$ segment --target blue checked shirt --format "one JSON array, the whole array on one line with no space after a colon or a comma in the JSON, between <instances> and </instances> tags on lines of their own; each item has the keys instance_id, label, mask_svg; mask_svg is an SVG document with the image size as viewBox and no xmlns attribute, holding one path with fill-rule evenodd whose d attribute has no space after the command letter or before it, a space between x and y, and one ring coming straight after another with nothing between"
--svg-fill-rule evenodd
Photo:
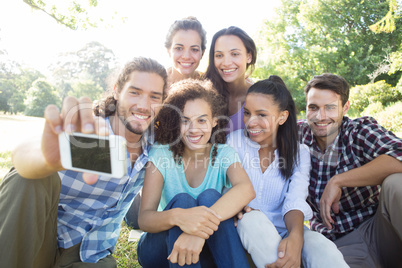
<instances>
[{"instance_id":1,"label":"blue checked shirt","mask_svg":"<svg viewBox=\"0 0 402 268\"><path fill-rule=\"evenodd\" d=\"M57 231L58 241L58 247L63 248L69 248L77 244L81 243L80 250L80 257L83 262L87 262L94 263L112 253L119 237L121 223L131 204L135 196L141 188L143 184L145 171L144 167L148 160L148 153L150 145L142 137L142 144L143 152L136 161L133 168L127 151L127 175L120 179L100 176L98 182L92 185L89 185L82 181L82 173L69 170L58 172L61 179L61 188L60 199L58 209ZM106 118L107 123L112 134L113 133L108 118Z\"/></svg>"},{"instance_id":2,"label":"blue checked shirt","mask_svg":"<svg viewBox=\"0 0 402 268\"><path fill-rule=\"evenodd\" d=\"M375 119L368 117L357 118L352 120L344 116L340 131L333 143L328 146L325 152L321 152L307 123L304 121L299 121L299 137L303 143L310 147L311 163L309 194L308 200L313 210L313 217L310 223L311 229L321 233L331 240L335 240L352 231L356 228L363 222L374 215L378 207L379 195L381 186L351 187L346 187L342 188L342 193L339 205L340 211L338 214L330 213L335 222L333 229L329 230L322 222L319 211L319 202L326 185L333 176L361 166L371 161L380 155L385 154L402 161L402 140L396 137L393 133L388 131L378 124Z\"/></svg>"}]
</instances>

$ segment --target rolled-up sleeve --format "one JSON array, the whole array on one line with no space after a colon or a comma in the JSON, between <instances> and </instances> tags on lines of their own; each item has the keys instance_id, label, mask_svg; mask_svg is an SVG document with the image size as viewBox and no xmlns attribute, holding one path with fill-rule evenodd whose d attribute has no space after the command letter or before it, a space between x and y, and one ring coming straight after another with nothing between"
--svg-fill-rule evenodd
<instances>
[{"instance_id":1,"label":"rolled-up sleeve","mask_svg":"<svg viewBox=\"0 0 402 268\"><path fill-rule=\"evenodd\" d=\"M299 155L300 157L298 165L295 168L293 174L290 178L288 189L285 195L285 199L284 204L282 208L282 214L283 216L288 212L292 210L297 210L301 211L304 215L304 220L309 220L312 216L312 210L306 200L308 195L308 191L310 174L311 163L309 150L307 146L303 144L304 145L300 145Z\"/></svg>"}]
</instances>

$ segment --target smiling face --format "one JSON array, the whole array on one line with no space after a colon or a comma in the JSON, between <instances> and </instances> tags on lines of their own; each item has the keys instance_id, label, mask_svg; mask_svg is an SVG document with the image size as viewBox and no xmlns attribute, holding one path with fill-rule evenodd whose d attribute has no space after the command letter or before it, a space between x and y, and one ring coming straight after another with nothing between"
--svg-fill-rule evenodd
<instances>
[{"instance_id":1,"label":"smiling face","mask_svg":"<svg viewBox=\"0 0 402 268\"><path fill-rule=\"evenodd\" d=\"M313 87L309 91L306 97L307 101L307 107L306 111L307 121L321 149L325 148L333 142L339 132L342 122L343 117L347 112L349 108L349 102L342 106L341 96L330 90L318 89Z\"/></svg>"},{"instance_id":2,"label":"smiling face","mask_svg":"<svg viewBox=\"0 0 402 268\"><path fill-rule=\"evenodd\" d=\"M238 80L244 80L247 68L247 64L251 62L252 58L250 53L247 53L247 49L240 38L234 35L223 35L216 40L214 54L214 63L215 67L222 78L225 82L229 83L234 82Z\"/></svg>"},{"instance_id":3,"label":"smiling face","mask_svg":"<svg viewBox=\"0 0 402 268\"><path fill-rule=\"evenodd\" d=\"M122 90L114 93L114 97L117 101L117 114L120 120L128 131L135 134L140 135L146 130L157 113L162 103L163 95L164 82L161 76L155 73L134 71L130 75ZM114 130L116 134L119 132Z\"/></svg>"},{"instance_id":4,"label":"smiling face","mask_svg":"<svg viewBox=\"0 0 402 268\"><path fill-rule=\"evenodd\" d=\"M203 52L201 49L201 38L197 31L193 30L179 30L172 39L172 44L168 52L171 59L173 63L173 67L176 71L182 75L191 77L193 76L199 64L203 54Z\"/></svg>"},{"instance_id":5,"label":"smiling face","mask_svg":"<svg viewBox=\"0 0 402 268\"><path fill-rule=\"evenodd\" d=\"M211 108L205 100L201 99L196 99L187 101L184 107L181 122L180 128L180 132L182 139L183 143L185 144L186 150L190 150L192 151L205 149L211 136L212 128L216 126L217 122L216 118L213 118Z\"/></svg>"},{"instance_id":6,"label":"smiling face","mask_svg":"<svg viewBox=\"0 0 402 268\"><path fill-rule=\"evenodd\" d=\"M279 126L286 122L288 115L288 111L280 111L278 104L275 103L273 97L270 95L259 93L251 93L247 95L244 110L244 115L243 120L250 139L262 146L270 146L276 147L276 136Z\"/></svg>"}]
</instances>

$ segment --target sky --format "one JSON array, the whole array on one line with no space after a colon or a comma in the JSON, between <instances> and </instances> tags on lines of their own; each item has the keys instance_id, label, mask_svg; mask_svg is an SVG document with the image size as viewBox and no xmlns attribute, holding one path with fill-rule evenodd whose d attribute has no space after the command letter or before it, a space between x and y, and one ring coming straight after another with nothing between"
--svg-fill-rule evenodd
<instances>
[{"instance_id":1,"label":"sky","mask_svg":"<svg viewBox=\"0 0 402 268\"><path fill-rule=\"evenodd\" d=\"M66 52L77 51L90 41L97 41L113 51L119 62L123 64L135 56L144 56L154 58L167 67L169 66L169 59L164 44L165 38L170 26L175 20L194 15L202 24L207 33L207 48L209 48L210 42L214 33L232 25L240 27L247 32L250 36L255 37L263 23L263 21L274 14L274 9L280 1L276 0L229 1L211 0L196 1L176 0L147 0L99 0L94 12L114 27L91 28L87 30L72 30L58 23L44 12L33 10L21 0L1 0L3 3L0 10L0 49L5 49L11 59L46 73L47 66L61 53ZM118 17L127 17L126 23L112 18L115 12ZM200 66L206 66L208 55L206 50Z\"/></svg>"}]
</instances>

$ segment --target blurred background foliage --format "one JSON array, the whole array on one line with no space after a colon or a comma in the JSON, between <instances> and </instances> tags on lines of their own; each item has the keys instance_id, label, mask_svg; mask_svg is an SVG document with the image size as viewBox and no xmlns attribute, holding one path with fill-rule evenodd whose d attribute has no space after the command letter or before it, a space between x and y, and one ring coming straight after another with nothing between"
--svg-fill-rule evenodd
<instances>
[{"instance_id":1,"label":"blurred background foliage","mask_svg":"<svg viewBox=\"0 0 402 268\"><path fill-rule=\"evenodd\" d=\"M401 1L393 0L370 1L366 0L282 0L273 16L266 19L263 25L256 25L260 30L258 35L253 37L258 47L258 56L256 68L252 76L253 80L263 79L272 74L281 76L291 91L296 102L300 118L304 118L305 100L303 88L313 76L328 72L343 76L351 86L350 100L352 105L348 116L353 117L370 115L378 119L384 126L388 124L393 131L401 132L400 116L402 96L402 40ZM95 100L99 99L108 88L107 82L117 65L114 52L98 42L90 42L80 49L60 54L48 68L50 75L45 76L38 71L26 67L8 57L6 50L0 47L0 109L3 113L42 116L44 108L51 103L60 105L63 98L68 95L79 97L85 95ZM95 27L102 25L90 16L92 10L97 8L98 1L91 0L80 2L68 1L61 6L60 1L24 0L26 4L50 16L60 23L72 29ZM392 112L392 123L386 114Z\"/></svg>"}]
</instances>

